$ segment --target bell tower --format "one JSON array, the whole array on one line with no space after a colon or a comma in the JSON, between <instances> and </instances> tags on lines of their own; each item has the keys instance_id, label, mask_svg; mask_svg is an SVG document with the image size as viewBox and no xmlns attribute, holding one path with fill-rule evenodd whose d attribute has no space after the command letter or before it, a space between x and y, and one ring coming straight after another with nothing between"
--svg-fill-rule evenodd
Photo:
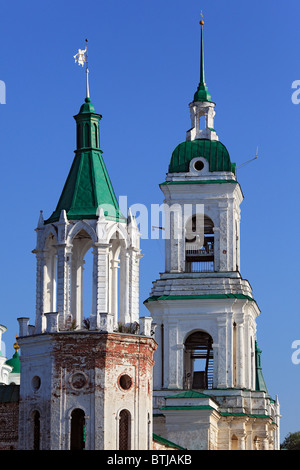
<instances>
[{"instance_id":1,"label":"bell tower","mask_svg":"<svg viewBox=\"0 0 300 470\"><path fill-rule=\"evenodd\" d=\"M152 448L152 381L153 353L156 347L152 332L150 317L139 319L139 288L140 236L136 222L130 213L122 215L100 150L99 127L101 115L97 114L88 95L75 118L77 141L74 159L55 210L46 221L41 212L36 230L37 240L34 252L36 256L36 312L34 325L30 325L27 317L19 318L19 344L21 348L21 373L19 431L19 450L144 450ZM91 309L86 311L84 297L87 291L84 287L85 281L90 285ZM92 256L92 271L86 280L85 264L88 251Z\"/></svg>"},{"instance_id":2,"label":"bell tower","mask_svg":"<svg viewBox=\"0 0 300 470\"><path fill-rule=\"evenodd\" d=\"M200 84L189 107L193 127L186 133L186 140L178 145L172 154L166 179L160 186L164 196L165 218L165 271L154 283L149 297L145 302L156 325L156 339L158 347L155 353L154 382L154 420L155 432L188 449L232 449L237 445L239 449L264 448L277 448L279 444L279 408L270 397L263 380L257 381L257 356L256 352L257 330L256 320L260 312L249 283L240 274L240 206L244 198L237 177L235 164L231 162L228 150L218 137L214 128L215 105L212 101L204 79L203 20L201 19L201 39ZM201 118L205 123L201 129Z\"/></svg>"}]
</instances>

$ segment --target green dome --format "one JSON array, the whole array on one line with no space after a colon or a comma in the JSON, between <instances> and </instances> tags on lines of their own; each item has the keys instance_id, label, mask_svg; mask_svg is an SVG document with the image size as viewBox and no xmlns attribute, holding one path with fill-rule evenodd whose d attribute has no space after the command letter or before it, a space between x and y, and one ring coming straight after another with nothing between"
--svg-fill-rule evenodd
<instances>
[{"instance_id":1,"label":"green dome","mask_svg":"<svg viewBox=\"0 0 300 470\"><path fill-rule=\"evenodd\" d=\"M191 160L197 157L203 157L209 162L209 170L212 172L218 172L223 171L235 173L235 164L231 163L229 154L225 146L220 142L207 139L198 139L191 141L186 141L179 144L172 153L169 169L169 173L188 172Z\"/></svg>"},{"instance_id":2,"label":"green dome","mask_svg":"<svg viewBox=\"0 0 300 470\"><path fill-rule=\"evenodd\" d=\"M19 353L16 351L12 358L6 361L6 364L12 367L13 368L12 373L20 373L20 362Z\"/></svg>"}]
</instances>

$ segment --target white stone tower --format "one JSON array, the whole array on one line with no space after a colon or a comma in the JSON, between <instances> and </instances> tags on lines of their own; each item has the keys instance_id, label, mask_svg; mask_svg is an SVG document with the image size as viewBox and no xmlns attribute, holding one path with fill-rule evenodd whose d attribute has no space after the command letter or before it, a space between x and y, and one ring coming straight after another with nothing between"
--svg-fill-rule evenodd
<instances>
[{"instance_id":1,"label":"white stone tower","mask_svg":"<svg viewBox=\"0 0 300 470\"><path fill-rule=\"evenodd\" d=\"M262 376L259 351L256 342L256 319L260 312L252 294L251 285L240 275L240 205L243 199L242 191L236 177L236 169L225 146L220 142L214 128L214 105L208 92L204 79L203 38L203 20L201 20L201 57L200 82L190 107L192 127L187 133L186 140L178 145L172 155L166 180L160 187L164 195L165 213L165 272L154 282L150 296L145 303L156 325L156 339L158 346L154 356L154 431L185 448L194 449L279 449L279 404L270 398ZM201 129L201 118L205 123Z\"/></svg>"},{"instance_id":2,"label":"white stone tower","mask_svg":"<svg viewBox=\"0 0 300 470\"><path fill-rule=\"evenodd\" d=\"M126 218L121 214L103 158L99 142L99 122L101 118L87 97L75 119L77 124L77 146L73 163L55 211L46 221L40 214L37 230L37 243L34 251L37 261L36 290L36 317L34 325L29 325L29 318L19 318L19 344L21 348L21 374L19 432L19 449L66 450L70 449L107 450L150 449L152 445L152 378L153 356L156 344L152 337L151 318L142 318L139 322L139 287L140 235L135 221L130 212ZM90 280L85 278L84 270L86 255L92 249L93 267ZM84 294L91 296L91 311L85 311ZM91 284L90 294L85 293L84 282Z\"/></svg>"}]
</instances>

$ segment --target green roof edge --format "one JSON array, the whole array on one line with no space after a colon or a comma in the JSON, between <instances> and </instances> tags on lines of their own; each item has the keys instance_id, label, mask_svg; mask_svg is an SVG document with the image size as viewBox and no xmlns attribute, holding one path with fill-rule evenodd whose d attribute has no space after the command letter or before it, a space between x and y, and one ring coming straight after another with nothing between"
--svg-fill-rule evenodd
<instances>
[{"instance_id":1,"label":"green roof edge","mask_svg":"<svg viewBox=\"0 0 300 470\"><path fill-rule=\"evenodd\" d=\"M186 449L182 447L177 444L174 443L154 433L153 434L153 440L154 440L163 444L168 445L172 447L175 447L181 450L185 450Z\"/></svg>"},{"instance_id":2,"label":"green roof edge","mask_svg":"<svg viewBox=\"0 0 300 470\"><path fill-rule=\"evenodd\" d=\"M166 181L160 184L161 185L167 185L186 184L217 184L228 183L233 184L231 183L240 184L235 180L181 180L177 181Z\"/></svg>"},{"instance_id":3,"label":"green roof edge","mask_svg":"<svg viewBox=\"0 0 300 470\"><path fill-rule=\"evenodd\" d=\"M166 300L173 300L198 299L227 299L232 298L241 299L245 299L256 302L255 301L255 300L249 296L242 294L212 294L208 295L170 295L154 296L150 297L144 301L144 303L149 301Z\"/></svg>"}]
</instances>

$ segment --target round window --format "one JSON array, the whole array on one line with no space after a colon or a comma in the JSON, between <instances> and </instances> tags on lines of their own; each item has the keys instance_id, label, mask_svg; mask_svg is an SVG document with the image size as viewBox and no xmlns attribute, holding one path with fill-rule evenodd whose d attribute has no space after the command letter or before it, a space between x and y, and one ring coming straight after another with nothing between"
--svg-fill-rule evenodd
<instances>
[{"instance_id":1,"label":"round window","mask_svg":"<svg viewBox=\"0 0 300 470\"><path fill-rule=\"evenodd\" d=\"M119 385L123 390L127 390L131 387L132 383L132 380L130 376L126 374L122 375L121 376L119 379Z\"/></svg>"},{"instance_id":2,"label":"round window","mask_svg":"<svg viewBox=\"0 0 300 470\"><path fill-rule=\"evenodd\" d=\"M86 384L87 383L87 379L85 375L81 372L77 372L73 374L71 378L71 384L74 389L79 389L83 388Z\"/></svg>"},{"instance_id":3,"label":"round window","mask_svg":"<svg viewBox=\"0 0 300 470\"><path fill-rule=\"evenodd\" d=\"M197 160L194 164L194 166L195 170L200 171L204 168L204 164L203 161L199 160Z\"/></svg>"}]
</instances>

